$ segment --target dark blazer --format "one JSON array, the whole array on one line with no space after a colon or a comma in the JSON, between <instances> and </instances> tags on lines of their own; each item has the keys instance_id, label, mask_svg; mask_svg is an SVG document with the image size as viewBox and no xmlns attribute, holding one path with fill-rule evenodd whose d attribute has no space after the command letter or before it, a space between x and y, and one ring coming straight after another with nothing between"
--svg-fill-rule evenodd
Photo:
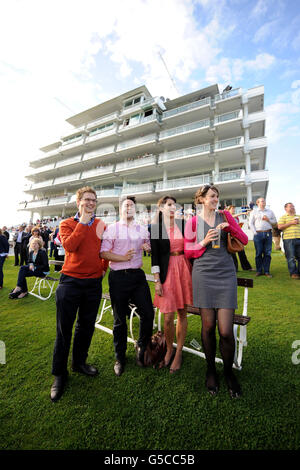
<instances>
[{"instance_id":1,"label":"dark blazer","mask_svg":"<svg viewBox=\"0 0 300 470\"><path fill-rule=\"evenodd\" d=\"M39 249L35 261L33 262L33 251L29 251L29 257L28 264L33 263L35 268L36 268L38 272L49 272L50 270L48 260L48 256L45 250L43 249Z\"/></svg>"},{"instance_id":2,"label":"dark blazer","mask_svg":"<svg viewBox=\"0 0 300 470\"><path fill-rule=\"evenodd\" d=\"M0 253L9 253L9 244L7 239L4 235L0 235Z\"/></svg>"},{"instance_id":3,"label":"dark blazer","mask_svg":"<svg viewBox=\"0 0 300 470\"><path fill-rule=\"evenodd\" d=\"M170 252L170 243L166 229L162 220L157 224L151 224L150 229L151 256L151 262L152 266L159 266L160 270L160 278L161 284L165 282L167 275L169 262ZM180 219L175 219L175 222L181 231L184 236L185 220Z\"/></svg>"}]
</instances>

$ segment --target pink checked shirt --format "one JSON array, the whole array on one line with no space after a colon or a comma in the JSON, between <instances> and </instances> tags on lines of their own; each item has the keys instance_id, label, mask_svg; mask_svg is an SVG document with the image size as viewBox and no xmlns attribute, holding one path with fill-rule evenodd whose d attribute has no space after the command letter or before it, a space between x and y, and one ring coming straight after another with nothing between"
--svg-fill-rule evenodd
<instances>
[{"instance_id":1,"label":"pink checked shirt","mask_svg":"<svg viewBox=\"0 0 300 470\"><path fill-rule=\"evenodd\" d=\"M138 224L134 221L127 225L126 221L120 220L120 221L112 224L107 227L103 234L101 248L101 252L110 251L115 254L125 255L130 249L134 249L136 252L130 261L122 262L116 262L110 261L110 267L112 270L131 269L137 269L142 267L142 258L143 252L142 245L145 243L149 244L150 235L147 226L145 226Z\"/></svg>"}]
</instances>

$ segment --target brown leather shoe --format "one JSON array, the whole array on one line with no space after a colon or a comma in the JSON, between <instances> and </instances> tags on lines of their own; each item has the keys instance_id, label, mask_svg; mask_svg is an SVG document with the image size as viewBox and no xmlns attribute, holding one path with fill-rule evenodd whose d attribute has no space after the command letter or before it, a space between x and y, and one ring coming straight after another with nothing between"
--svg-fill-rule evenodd
<instances>
[{"instance_id":1,"label":"brown leather shoe","mask_svg":"<svg viewBox=\"0 0 300 470\"><path fill-rule=\"evenodd\" d=\"M292 274L291 277L293 279L300 279L300 276L297 274Z\"/></svg>"},{"instance_id":2,"label":"brown leather shoe","mask_svg":"<svg viewBox=\"0 0 300 470\"><path fill-rule=\"evenodd\" d=\"M117 360L114 365L114 371L116 376L121 376L124 371L124 364Z\"/></svg>"},{"instance_id":3,"label":"brown leather shoe","mask_svg":"<svg viewBox=\"0 0 300 470\"><path fill-rule=\"evenodd\" d=\"M262 275L262 273L260 272L256 272L255 276L257 277Z\"/></svg>"},{"instance_id":4,"label":"brown leather shoe","mask_svg":"<svg viewBox=\"0 0 300 470\"><path fill-rule=\"evenodd\" d=\"M264 275L269 278L272 278L273 276L271 274L267 273Z\"/></svg>"}]
</instances>

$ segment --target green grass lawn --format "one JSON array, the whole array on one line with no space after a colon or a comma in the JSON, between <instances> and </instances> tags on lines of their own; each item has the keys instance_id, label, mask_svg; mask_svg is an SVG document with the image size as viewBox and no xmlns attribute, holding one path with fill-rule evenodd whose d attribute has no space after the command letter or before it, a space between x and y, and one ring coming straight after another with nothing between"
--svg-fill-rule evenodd
<instances>
[{"instance_id":1,"label":"green grass lawn","mask_svg":"<svg viewBox=\"0 0 300 470\"><path fill-rule=\"evenodd\" d=\"M55 337L55 296L45 302L29 296L22 300L9 300L8 294L16 282L18 268L13 266L13 257L4 263L4 288L0 293L0 340L6 345L6 364L0 364L0 449L33 449L164 450L210 450L299 449L299 401L300 365L292 364L293 342L300 339L300 281L290 279L282 252L273 252L271 268L273 279L261 277L254 280L254 288L249 291L248 314L252 317L248 327L248 345L244 352L242 371L236 371L244 393L239 400L230 400L223 378L221 364L217 365L221 381L220 393L214 399L204 389L205 360L185 352L181 371L173 376L166 370L142 369L136 366L133 344L128 344L128 361L124 375L118 378L113 373L114 355L111 335L96 329L91 344L88 361L99 368L99 375L93 379L71 372L66 390L60 401L54 404L50 400L52 354ZM200 317L190 317L186 346L194 337L200 342ZM254 251L252 241L246 249L248 257L254 267ZM150 273L150 258L144 258L144 270ZM239 271L238 276L253 278L255 273ZM103 324L111 327L112 319L108 313ZM103 291L108 292L107 277L103 282Z\"/></svg>"}]
</instances>

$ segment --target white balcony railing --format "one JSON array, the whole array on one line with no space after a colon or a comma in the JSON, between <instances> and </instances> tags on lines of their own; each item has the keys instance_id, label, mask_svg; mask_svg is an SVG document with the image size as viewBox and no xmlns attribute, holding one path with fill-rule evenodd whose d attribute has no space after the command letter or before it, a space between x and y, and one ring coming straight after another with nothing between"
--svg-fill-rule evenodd
<instances>
[{"instance_id":1,"label":"white balcony railing","mask_svg":"<svg viewBox=\"0 0 300 470\"><path fill-rule=\"evenodd\" d=\"M183 178L174 179L165 181L161 181L156 183L156 191L160 191L164 190L175 189L173 190L179 189L188 188L204 184L206 184L210 183L211 179L211 175L209 174L203 174L205 175L200 175Z\"/></svg>"},{"instance_id":2,"label":"white balcony railing","mask_svg":"<svg viewBox=\"0 0 300 470\"><path fill-rule=\"evenodd\" d=\"M227 92L225 92L215 95L214 99L216 103L217 102L223 100L241 95L242 91L241 88L235 88L237 89L233 89Z\"/></svg>"},{"instance_id":3,"label":"white balcony railing","mask_svg":"<svg viewBox=\"0 0 300 470\"><path fill-rule=\"evenodd\" d=\"M128 114L129 112L130 114L132 113L136 110L138 110L145 107L146 106L150 106L155 102L155 98L149 98L142 101L141 101L138 103L131 106L124 107L120 115L122 117Z\"/></svg>"},{"instance_id":4,"label":"white balcony railing","mask_svg":"<svg viewBox=\"0 0 300 470\"><path fill-rule=\"evenodd\" d=\"M122 125L118 130L123 132L127 130L127 129L131 129L140 126L149 122L159 122L159 118L158 115L154 114L148 116L146 116L136 120L137 121L130 122L126 125Z\"/></svg>"},{"instance_id":5,"label":"white balcony railing","mask_svg":"<svg viewBox=\"0 0 300 470\"><path fill-rule=\"evenodd\" d=\"M50 186L52 186L53 182L53 178L51 178L51 179L37 183L31 185L28 189L33 190L34 190Z\"/></svg>"},{"instance_id":6,"label":"white balcony railing","mask_svg":"<svg viewBox=\"0 0 300 470\"><path fill-rule=\"evenodd\" d=\"M178 135L197 130L205 127L209 127L210 125L210 120L208 119L207 119L195 122L181 126L169 129L161 132L159 138L162 139Z\"/></svg>"},{"instance_id":7,"label":"white balcony railing","mask_svg":"<svg viewBox=\"0 0 300 470\"><path fill-rule=\"evenodd\" d=\"M114 153L115 146L113 145L109 145L111 146L104 147L99 149L84 153L83 160L84 161L88 160L102 156Z\"/></svg>"},{"instance_id":8,"label":"white balcony railing","mask_svg":"<svg viewBox=\"0 0 300 470\"><path fill-rule=\"evenodd\" d=\"M209 97L202 99L176 108L163 112L163 119L165 119L176 115L196 109L197 109L201 107L206 106L210 104L211 99L212 98Z\"/></svg>"},{"instance_id":9,"label":"white balcony railing","mask_svg":"<svg viewBox=\"0 0 300 470\"><path fill-rule=\"evenodd\" d=\"M237 110L232 112L231 112L216 116L214 120L214 124L216 125L235 119L242 118L242 110Z\"/></svg>"},{"instance_id":10,"label":"white balcony railing","mask_svg":"<svg viewBox=\"0 0 300 470\"><path fill-rule=\"evenodd\" d=\"M143 183L145 184L133 185L129 185L122 190L122 195L125 194L137 194L153 192L154 188L154 184L152 183Z\"/></svg>"},{"instance_id":11,"label":"white balcony railing","mask_svg":"<svg viewBox=\"0 0 300 470\"><path fill-rule=\"evenodd\" d=\"M50 198L49 201L49 206L53 205L57 205L66 204L68 201L69 196L62 196L60 197Z\"/></svg>"},{"instance_id":12,"label":"white balcony railing","mask_svg":"<svg viewBox=\"0 0 300 470\"><path fill-rule=\"evenodd\" d=\"M100 131L96 133L90 134L90 135L86 137L86 143L88 143L96 141L100 139L104 139L106 137L116 134L116 132L117 126L113 126L113 127L106 130Z\"/></svg>"},{"instance_id":13,"label":"white balcony railing","mask_svg":"<svg viewBox=\"0 0 300 470\"><path fill-rule=\"evenodd\" d=\"M120 188L113 188L111 189L106 189L98 190L96 191L97 197L98 199L109 197L107 198L114 197L119 197L122 191L122 189Z\"/></svg>"},{"instance_id":14,"label":"white balcony railing","mask_svg":"<svg viewBox=\"0 0 300 470\"><path fill-rule=\"evenodd\" d=\"M209 153L210 151L210 145L209 143L201 145L192 147L160 154L158 158L158 163L161 163L166 161L170 161L178 159L187 158L204 153Z\"/></svg>"},{"instance_id":15,"label":"white balcony railing","mask_svg":"<svg viewBox=\"0 0 300 470\"><path fill-rule=\"evenodd\" d=\"M153 156L138 158L128 161L117 163L115 169L116 172L123 171L133 168L137 168L150 165L156 163L156 158L153 154Z\"/></svg>"},{"instance_id":16,"label":"white balcony railing","mask_svg":"<svg viewBox=\"0 0 300 470\"><path fill-rule=\"evenodd\" d=\"M114 165L105 165L107 166L103 166L96 168L95 168L88 170L83 171L81 177L83 179L93 177L100 176L108 174L113 173L114 169Z\"/></svg>"},{"instance_id":17,"label":"white balcony railing","mask_svg":"<svg viewBox=\"0 0 300 470\"><path fill-rule=\"evenodd\" d=\"M133 147L142 145L148 143L152 141L156 141L157 139L157 135L155 134L150 134L145 136L134 139L129 140L119 143L116 150L117 152L123 150Z\"/></svg>"},{"instance_id":18,"label":"white balcony railing","mask_svg":"<svg viewBox=\"0 0 300 470\"><path fill-rule=\"evenodd\" d=\"M54 179L53 185L55 185L67 183L69 182L78 180L80 176L80 172L79 172L72 174L58 177Z\"/></svg>"},{"instance_id":19,"label":"white balcony railing","mask_svg":"<svg viewBox=\"0 0 300 470\"><path fill-rule=\"evenodd\" d=\"M38 174L46 172L50 170L54 169L55 165L55 163L50 163L50 164L39 167L35 169L31 168L28 169L27 177L38 175Z\"/></svg>"},{"instance_id":20,"label":"white balcony railing","mask_svg":"<svg viewBox=\"0 0 300 470\"><path fill-rule=\"evenodd\" d=\"M222 182L230 181L234 180L243 179L245 178L245 170L243 169L239 169L237 170L233 170L229 171L221 172L220 173L215 175L214 181L215 183Z\"/></svg>"},{"instance_id":21,"label":"white balcony railing","mask_svg":"<svg viewBox=\"0 0 300 470\"><path fill-rule=\"evenodd\" d=\"M89 122L86 127L86 129L90 129L97 126L102 124L107 123L110 121L117 120L119 116L119 113L117 112L113 112L115 113L111 113L93 121Z\"/></svg>"},{"instance_id":22,"label":"white balcony railing","mask_svg":"<svg viewBox=\"0 0 300 470\"><path fill-rule=\"evenodd\" d=\"M82 155L79 155L68 159L60 160L56 163L55 168L58 168L70 165L76 163L80 162L82 158Z\"/></svg>"},{"instance_id":23,"label":"white balcony railing","mask_svg":"<svg viewBox=\"0 0 300 470\"><path fill-rule=\"evenodd\" d=\"M241 136L238 137L229 139L222 140L215 143L214 146L213 146L216 151L219 150L225 149L231 147L244 145L244 138Z\"/></svg>"},{"instance_id":24,"label":"white balcony railing","mask_svg":"<svg viewBox=\"0 0 300 470\"><path fill-rule=\"evenodd\" d=\"M26 209L29 209L37 207L43 207L48 205L48 199L44 199L40 200L36 200L28 202L26 206Z\"/></svg>"}]
</instances>

